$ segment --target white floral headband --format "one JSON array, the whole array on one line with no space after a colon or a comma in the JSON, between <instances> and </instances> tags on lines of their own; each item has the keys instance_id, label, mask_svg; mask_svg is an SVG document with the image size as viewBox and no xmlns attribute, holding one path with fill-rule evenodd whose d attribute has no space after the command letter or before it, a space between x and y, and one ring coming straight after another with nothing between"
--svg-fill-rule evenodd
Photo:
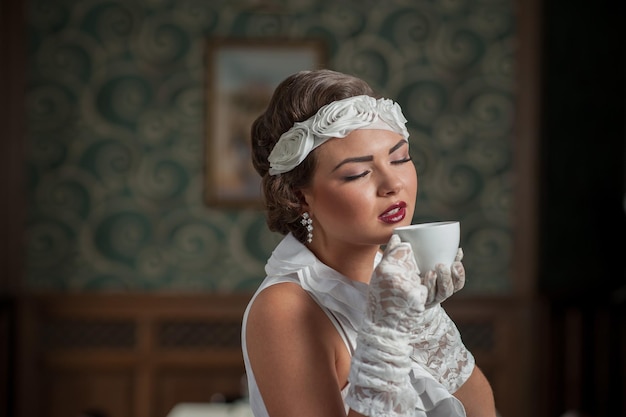
<instances>
[{"instance_id":1,"label":"white floral headband","mask_svg":"<svg viewBox=\"0 0 626 417\"><path fill-rule=\"evenodd\" d=\"M302 122L297 122L286 132L282 134L272 150L268 158L270 164L269 175L276 175L290 171L301 163L308 155L313 150L331 138L343 138L354 130L367 128L393 131L408 139L409 135L405 125L407 121L403 114L399 105L391 100L383 98L378 99L365 95L360 95L332 102L320 108L314 116Z\"/></svg>"}]
</instances>

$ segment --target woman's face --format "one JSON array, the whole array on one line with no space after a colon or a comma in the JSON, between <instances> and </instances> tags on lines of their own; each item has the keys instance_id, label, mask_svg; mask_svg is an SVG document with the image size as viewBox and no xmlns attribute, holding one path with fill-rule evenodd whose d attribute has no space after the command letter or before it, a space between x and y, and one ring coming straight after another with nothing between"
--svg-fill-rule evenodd
<instances>
[{"instance_id":1,"label":"woman's face","mask_svg":"<svg viewBox=\"0 0 626 417\"><path fill-rule=\"evenodd\" d=\"M388 241L395 227L411 224L417 192L417 176L414 164L410 158L407 141L399 134L384 130L364 129L354 131L344 138L331 139L317 149L317 162L311 186L302 190L305 200L305 207L313 217L315 243L330 245L339 243L363 245L380 245Z\"/></svg>"}]
</instances>

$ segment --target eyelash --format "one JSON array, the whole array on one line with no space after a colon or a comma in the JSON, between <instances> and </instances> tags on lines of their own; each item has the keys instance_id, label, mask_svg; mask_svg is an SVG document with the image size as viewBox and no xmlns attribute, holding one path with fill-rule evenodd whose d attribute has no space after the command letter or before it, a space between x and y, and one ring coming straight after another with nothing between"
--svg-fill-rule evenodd
<instances>
[{"instance_id":1,"label":"eyelash","mask_svg":"<svg viewBox=\"0 0 626 417\"><path fill-rule=\"evenodd\" d=\"M407 156L406 158L399 160L390 162L395 165L399 165L410 161L412 160L412 157L411 156Z\"/></svg>"},{"instance_id":2,"label":"eyelash","mask_svg":"<svg viewBox=\"0 0 626 417\"><path fill-rule=\"evenodd\" d=\"M372 171L368 170L358 175L344 177L344 181L347 182L353 181L366 176L367 175ZM405 158L400 160L394 161L391 162L392 165L399 165L412 161L412 158L413 157L409 156Z\"/></svg>"}]
</instances>

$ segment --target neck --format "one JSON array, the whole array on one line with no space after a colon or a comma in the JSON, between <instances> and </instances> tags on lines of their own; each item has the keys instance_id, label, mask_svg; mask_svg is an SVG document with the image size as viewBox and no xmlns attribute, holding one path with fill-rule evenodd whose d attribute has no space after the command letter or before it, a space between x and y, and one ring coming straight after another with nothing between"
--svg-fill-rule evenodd
<instances>
[{"instance_id":1,"label":"neck","mask_svg":"<svg viewBox=\"0 0 626 417\"><path fill-rule=\"evenodd\" d=\"M325 264L350 279L358 282L369 283L373 270L376 253L381 249L378 245L359 245L343 244L327 245L322 242L314 240L312 244L308 245L309 249Z\"/></svg>"}]
</instances>

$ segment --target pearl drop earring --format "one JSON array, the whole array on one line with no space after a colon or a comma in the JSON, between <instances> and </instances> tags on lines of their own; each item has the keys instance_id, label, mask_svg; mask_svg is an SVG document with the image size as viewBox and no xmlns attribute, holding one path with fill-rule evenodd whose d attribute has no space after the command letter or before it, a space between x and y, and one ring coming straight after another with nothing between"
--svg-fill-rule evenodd
<instances>
[{"instance_id":1,"label":"pearl drop earring","mask_svg":"<svg viewBox=\"0 0 626 417\"><path fill-rule=\"evenodd\" d=\"M313 237L313 231L312 220L308 212L304 212L303 214L302 212L302 218L301 223L307 230L307 242L311 244Z\"/></svg>"}]
</instances>

